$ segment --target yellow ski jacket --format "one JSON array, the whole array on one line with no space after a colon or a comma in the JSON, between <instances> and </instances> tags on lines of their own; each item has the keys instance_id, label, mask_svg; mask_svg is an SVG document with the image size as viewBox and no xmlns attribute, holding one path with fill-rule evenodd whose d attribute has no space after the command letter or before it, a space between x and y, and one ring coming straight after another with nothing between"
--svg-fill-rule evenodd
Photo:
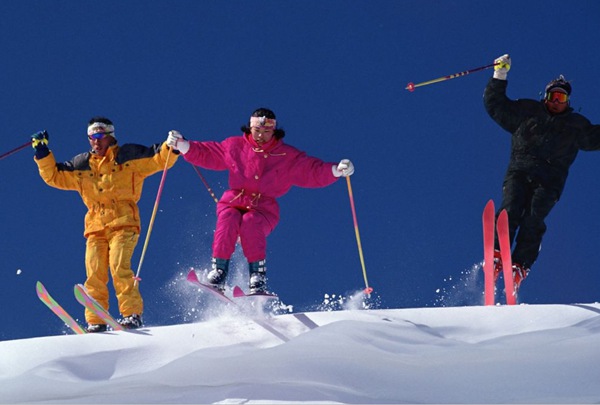
<instances>
[{"instance_id":1,"label":"yellow ski jacket","mask_svg":"<svg viewBox=\"0 0 600 405\"><path fill-rule=\"evenodd\" d=\"M143 182L145 178L164 169L168 156L168 168L172 167L178 158L178 153L172 151L165 143L148 146L134 144L112 145L104 157L88 152L77 155L72 160L62 163L56 163L53 153L41 159L34 159L38 166L40 175L47 184L58 189L78 191L88 210L85 219L84 236L108 228L116 229L126 227L134 227L140 232L140 221L137 203L141 197Z\"/></svg>"}]
</instances>

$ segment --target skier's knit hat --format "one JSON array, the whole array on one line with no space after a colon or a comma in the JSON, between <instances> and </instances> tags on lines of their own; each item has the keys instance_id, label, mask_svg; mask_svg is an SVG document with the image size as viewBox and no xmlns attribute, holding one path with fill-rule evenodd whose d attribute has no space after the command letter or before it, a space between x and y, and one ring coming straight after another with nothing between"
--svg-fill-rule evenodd
<instances>
[{"instance_id":1,"label":"skier's knit hat","mask_svg":"<svg viewBox=\"0 0 600 405\"><path fill-rule=\"evenodd\" d=\"M555 91L560 89L564 91L566 94L570 96L572 88L571 87L570 83L565 79L563 75L560 75L559 77L551 81L546 85L545 92L547 94L552 91Z\"/></svg>"},{"instance_id":2,"label":"skier's knit hat","mask_svg":"<svg viewBox=\"0 0 600 405\"><path fill-rule=\"evenodd\" d=\"M104 133L116 139L114 132L114 126L112 122L108 118L102 117L93 117L88 123L87 131L88 137L96 133Z\"/></svg>"}]
</instances>

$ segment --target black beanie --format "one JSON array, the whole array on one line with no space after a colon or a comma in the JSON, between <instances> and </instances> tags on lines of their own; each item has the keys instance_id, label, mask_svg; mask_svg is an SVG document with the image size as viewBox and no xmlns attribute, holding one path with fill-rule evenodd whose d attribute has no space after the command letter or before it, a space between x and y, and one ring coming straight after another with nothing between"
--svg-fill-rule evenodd
<instances>
[{"instance_id":1,"label":"black beanie","mask_svg":"<svg viewBox=\"0 0 600 405\"><path fill-rule=\"evenodd\" d=\"M570 96L572 89L570 83L566 81L563 75L560 75L559 77L549 82L546 86L545 91L547 95L552 89L558 88L562 89Z\"/></svg>"}]
</instances>

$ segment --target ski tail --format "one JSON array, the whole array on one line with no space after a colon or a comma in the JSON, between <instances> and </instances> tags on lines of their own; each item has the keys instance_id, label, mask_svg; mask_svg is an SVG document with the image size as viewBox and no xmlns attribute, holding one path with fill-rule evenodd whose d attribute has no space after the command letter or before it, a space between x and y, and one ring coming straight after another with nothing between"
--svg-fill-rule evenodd
<instances>
[{"instance_id":1,"label":"ski tail","mask_svg":"<svg viewBox=\"0 0 600 405\"><path fill-rule=\"evenodd\" d=\"M39 281L36 284L36 291L39 298L44 304L66 324L71 330L77 334L84 334L87 332L79 324L79 323L72 318L57 302L48 292L44 285Z\"/></svg>"},{"instance_id":2,"label":"ski tail","mask_svg":"<svg viewBox=\"0 0 600 405\"><path fill-rule=\"evenodd\" d=\"M311 330L316 328L320 326L311 319L304 313L295 313L293 314L292 314L295 318L301 322Z\"/></svg>"}]
</instances>

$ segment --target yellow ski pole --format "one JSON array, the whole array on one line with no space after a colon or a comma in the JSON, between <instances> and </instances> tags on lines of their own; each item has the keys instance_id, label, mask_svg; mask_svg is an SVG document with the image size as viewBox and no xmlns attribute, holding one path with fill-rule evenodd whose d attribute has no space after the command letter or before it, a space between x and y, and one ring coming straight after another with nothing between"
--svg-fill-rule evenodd
<instances>
[{"instance_id":1,"label":"yellow ski pole","mask_svg":"<svg viewBox=\"0 0 600 405\"><path fill-rule=\"evenodd\" d=\"M158 207L160 199L164 185L168 168L169 158L171 154L170 152L165 159L165 165L159 186L151 218L146 237L136 274L134 277L134 287L141 279L139 276L144 258L148 246L150 235L152 230Z\"/></svg>"},{"instance_id":2,"label":"yellow ski pole","mask_svg":"<svg viewBox=\"0 0 600 405\"><path fill-rule=\"evenodd\" d=\"M346 176L347 182L348 190L353 218L355 231L359 253L360 260L362 268L365 285L365 289L363 290L366 295L370 295L374 288L370 287L369 288L364 260L359 231L358 224L355 207L352 189L351 185L350 176Z\"/></svg>"}]
</instances>

